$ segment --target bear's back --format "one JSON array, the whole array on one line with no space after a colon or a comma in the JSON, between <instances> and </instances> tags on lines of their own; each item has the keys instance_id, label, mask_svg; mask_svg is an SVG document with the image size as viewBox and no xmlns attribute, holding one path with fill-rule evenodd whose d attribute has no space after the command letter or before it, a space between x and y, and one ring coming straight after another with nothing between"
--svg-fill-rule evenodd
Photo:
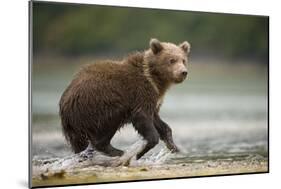
<instances>
[{"instance_id":1,"label":"bear's back","mask_svg":"<svg viewBox=\"0 0 281 189\"><path fill-rule=\"evenodd\" d=\"M86 65L76 74L76 75L62 96L60 104L65 104L67 111L71 111L72 113L79 114L83 112L83 114L92 114L97 113L102 114L103 110L108 114L115 114L114 111L116 110L124 112L133 112L144 107L153 109L153 105L155 101L151 92L151 86L144 76L140 68L130 64L126 64L122 62L108 61L104 61ZM88 111L80 111L86 108L90 110Z\"/></svg>"}]
</instances>

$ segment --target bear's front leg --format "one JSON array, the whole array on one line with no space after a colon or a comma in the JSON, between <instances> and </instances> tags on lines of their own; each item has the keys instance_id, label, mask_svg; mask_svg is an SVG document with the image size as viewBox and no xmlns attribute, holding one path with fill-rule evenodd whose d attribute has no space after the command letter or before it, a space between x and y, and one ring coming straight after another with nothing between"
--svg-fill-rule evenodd
<instances>
[{"instance_id":1,"label":"bear's front leg","mask_svg":"<svg viewBox=\"0 0 281 189\"><path fill-rule=\"evenodd\" d=\"M154 117L154 123L155 127L157 130L160 136L160 139L166 144L167 148L171 150L173 152L179 152L179 150L177 146L175 144L173 140L172 134L172 130L171 129L168 125L168 124L161 120L161 119L157 113L156 113Z\"/></svg>"},{"instance_id":2,"label":"bear's front leg","mask_svg":"<svg viewBox=\"0 0 281 189\"><path fill-rule=\"evenodd\" d=\"M147 142L147 143L143 149L138 153L136 158L139 159L147 152L155 146L159 141L159 135L155 127L154 128L153 120L152 116L150 116L144 113L137 113L139 114L135 115L132 121L132 123L134 127L138 132Z\"/></svg>"}]
</instances>

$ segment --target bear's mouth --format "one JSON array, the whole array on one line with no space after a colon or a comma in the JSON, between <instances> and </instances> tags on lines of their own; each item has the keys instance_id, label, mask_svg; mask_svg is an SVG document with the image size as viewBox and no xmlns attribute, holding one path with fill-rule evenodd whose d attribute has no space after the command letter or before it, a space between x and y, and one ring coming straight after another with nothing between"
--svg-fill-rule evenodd
<instances>
[{"instance_id":1,"label":"bear's mouth","mask_svg":"<svg viewBox=\"0 0 281 189\"><path fill-rule=\"evenodd\" d=\"M177 78L173 81L176 83L181 83L188 77L186 76L182 76Z\"/></svg>"}]
</instances>

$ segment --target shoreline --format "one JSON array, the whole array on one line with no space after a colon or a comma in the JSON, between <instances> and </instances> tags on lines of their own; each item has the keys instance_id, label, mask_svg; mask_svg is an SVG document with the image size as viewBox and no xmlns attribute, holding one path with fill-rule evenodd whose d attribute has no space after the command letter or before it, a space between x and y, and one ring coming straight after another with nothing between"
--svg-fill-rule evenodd
<instances>
[{"instance_id":1,"label":"shoreline","mask_svg":"<svg viewBox=\"0 0 281 189\"><path fill-rule=\"evenodd\" d=\"M59 185L68 185L89 183L89 184L133 181L150 180L154 179L156 180L160 179L183 178L211 176L242 174L264 173L268 173L268 160L256 160L252 161L248 160L236 161L229 161L222 160L218 161L210 161L195 163L168 164L156 165L135 166L125 167L127 166L112 167L92 166L85 168L76 168L69 170L62 170L55 172L46 172L32 177L32 187Z\"/></svg>"}]
</instances>

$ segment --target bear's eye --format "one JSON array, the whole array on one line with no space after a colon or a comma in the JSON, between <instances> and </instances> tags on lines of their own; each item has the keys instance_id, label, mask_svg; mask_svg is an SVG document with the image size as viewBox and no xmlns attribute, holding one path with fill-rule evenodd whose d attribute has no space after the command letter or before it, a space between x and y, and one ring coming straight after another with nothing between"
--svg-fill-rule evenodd
<instances>
[{"instance_id":1,"label":"bear's eye","mask_svg":"<svg viewBox=\"0 0 281 189\"><path fill-rule=\"evenodd\" d=\"M186 64L186 60L184 58L183 60L183 64Z\"/></svg>"},{"instance_id":2,"label":"bear's eye","mask_svg":"<svg viewBox=\"0 0 281 189\"><path fill-rule=\"evenodd\" d=\"M169 60L169 63L172 64L176 63L177 60L172 58L172 59Z\"/></svg>"}]
</instances>

